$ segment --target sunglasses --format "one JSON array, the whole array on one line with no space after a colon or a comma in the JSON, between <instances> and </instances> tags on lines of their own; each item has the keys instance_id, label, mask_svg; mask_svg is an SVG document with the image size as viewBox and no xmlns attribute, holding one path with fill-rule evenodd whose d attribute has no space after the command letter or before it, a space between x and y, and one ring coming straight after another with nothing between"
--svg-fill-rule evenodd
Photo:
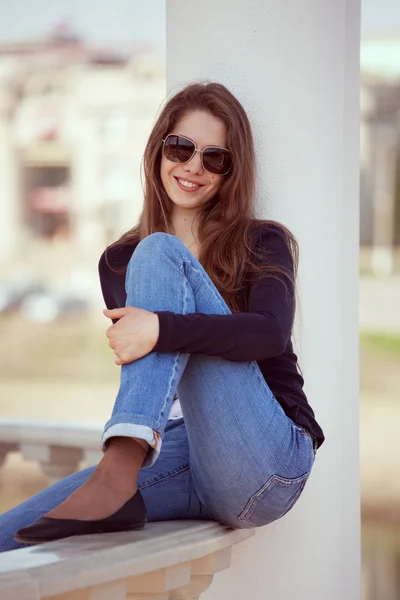
<instances>
[{"instance_id":1,"label":"sunglasses","mask_svg":"<svg viewBox=\"0 0 400 600\"><path fill-rule=\"evenodd\" d=\"M170 134L163 140L163 155L170 161L183 164L188 162L194 156L195 152L201 152L201 157L202 165L205 170L213 174L220 175L226 175L230 170L232 166L232 156L230 151L224 148L213 146L208 146L201 150L197 149L195 143L190 139L185 136Z\"/></svg>"}]
</instances>

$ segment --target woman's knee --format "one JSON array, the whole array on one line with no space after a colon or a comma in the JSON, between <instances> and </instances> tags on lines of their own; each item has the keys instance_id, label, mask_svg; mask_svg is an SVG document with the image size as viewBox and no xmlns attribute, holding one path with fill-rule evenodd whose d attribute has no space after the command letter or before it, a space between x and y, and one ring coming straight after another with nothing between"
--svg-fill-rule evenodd
<instances>
[{"instance_id":1,"label":"woman's knee","mask_svg":"<svg viewBox=\"0 0 400 600\"><path fill-rule=\"evenodd\" d=\"M165 266L165 258L177 265L181 262L182 256L179 251L187 250L184 243L174 235L157 231L144 238L136 247L128 263L126 274L126 280L129 280L131 274L136 273L136 268L141 268L145 265L146 272L149 270L153 272L158 269L164 270Z\"/></svg>"},{"instance_id":2,"label":"woman's knee","mask_svg":"<svg viewBox=\"0 0 400 600\"><path fill-rule=\"evenodd\" d=\"M126 277L129 278L130 271L135 269L135 265L148 265L152 269L158 266L162 267L162 261L160 261L160 256L171 254L174 247L178 244L184 244L175 236L162 232L156 232L142 239L135 249L128 263L127 268Z\"/></svg>"},{"instance_id":3,"label":"woman's knee","mask_svg":"<svg viewBox=\"0 0 400 600\"><path fill-rule=\"evenodd\" d=\"M139 254L150 252L152 256L157 251L165 251L177 244L184 244L176 236L162 232L156 232L151 234L140 241L135 250L133 256Z\"/></svg>"}]
</instances>

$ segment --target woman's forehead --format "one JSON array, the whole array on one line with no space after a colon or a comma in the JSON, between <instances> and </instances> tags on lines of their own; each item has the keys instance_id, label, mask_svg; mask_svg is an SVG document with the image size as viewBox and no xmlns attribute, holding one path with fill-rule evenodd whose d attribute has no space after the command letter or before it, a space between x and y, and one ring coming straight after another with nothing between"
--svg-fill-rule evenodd
<instances>
[{"instance_id":1,"label":"woman's forehead","mask_svg":"<svg viewBox=\"0 0 400 600\"><path fill-rule=\"evenodd\" d=\"M204 111L191 111L182 117L174 127L172 133L183 135L188 137L194 141L198 147L212 145L221 146L225 146L226 142L226 130L225 125L221 120L209 113Z\"/></svg>"}]
</instances>

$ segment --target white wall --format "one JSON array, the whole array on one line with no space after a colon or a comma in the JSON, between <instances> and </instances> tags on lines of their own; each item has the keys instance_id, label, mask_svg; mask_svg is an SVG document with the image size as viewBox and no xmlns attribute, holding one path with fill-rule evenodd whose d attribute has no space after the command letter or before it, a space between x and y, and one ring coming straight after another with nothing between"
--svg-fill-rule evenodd
<instances>
[{"instance_id":1,"label":"white wall","mask_svg":"<svg viewBox=\"0 0 400 600\"><path fill-rule=\"evenodd\" d=\"M175 92L178 85L200 78L209 78L226 84L243 103L252 121L256 141L259 166L257 205L260 215L276 218L290 227L299 239L301 251L300 287L301 323L296 335L309 398L328 439L318 454L314 472L303 496L291 513L277 523L259 530L253 540L236 548L232 569L217 576L209 591L204 596L205 600L255 598L277 600L358 600L360 593L358 448L357 268L358 254L358 99L359 0L284 0L228 0L193 2L167 0L167 87Z\"/></svg>"}]
</instances>

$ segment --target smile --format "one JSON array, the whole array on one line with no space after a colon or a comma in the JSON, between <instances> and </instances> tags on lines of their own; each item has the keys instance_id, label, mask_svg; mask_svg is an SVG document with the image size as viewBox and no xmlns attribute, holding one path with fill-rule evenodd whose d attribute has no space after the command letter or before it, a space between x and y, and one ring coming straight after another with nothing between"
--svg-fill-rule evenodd
<instances>
[{"instance_id":1,"label":"smile","mask_svg":"<svg viewBox=\"0 0 400 600\"><path fill-rule=\"evenodd\" d=\"M202 185L191 182L181 178L175 177L176 180L179 187L183 190L188 192L192 192L196 191L202 187L204 187Z\"/></svg>"}]
</instances>

